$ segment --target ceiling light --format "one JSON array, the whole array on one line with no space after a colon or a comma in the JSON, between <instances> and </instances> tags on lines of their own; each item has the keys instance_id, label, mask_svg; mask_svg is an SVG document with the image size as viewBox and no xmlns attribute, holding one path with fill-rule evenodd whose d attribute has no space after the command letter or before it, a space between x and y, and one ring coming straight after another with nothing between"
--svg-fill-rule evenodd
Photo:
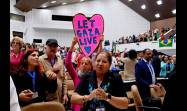
<instances>
[{"instance_id":1,"label":"ceiling light","mask_svg":"<svg viewBox=\"0 0 187 111\"><path fill-rule=\"evenodd\" d=\"M154 17L159 18L160 16L160 14L158 13L154 15L156 16Z\"/></svg>"},{"instance_id":2,"label":"ceiling light","mask_svg":"<svg viewBox=\"0 0 187 111\"><path fill-rule=\"evenodd\" d=\"M86 0L80 0L82 2Z\"/></svg>"},{"instance_id":3,"label":"ceiling light","mask_svg":"<svg viewBox=\"0 0 187 111\"><path fill-rule=\"evenodd\" d=\"M68 3L65 2L61 4L65 5Z\"/></svg>"},{"instance_id":4,"label":"ceiling light","mask_svg":"<svg viewBox=\"0 0 187 111\"><path fill-rule=\"evenodd\" d=\"M43 4L42 8L46 8L48 6L44 5Z\"/></svg>"},{"instance_id":5,"label":"ceiling light","mask_svg":"<svg viewBox=\"0 0 187 111\"><path fill-rule=\"evenodd\" d=\"M141 7L142 9L146 9L146 5L144 3Z\"/></svg>"},{"instance_id":6,"label":"ceiling light","mask_svg":"<svg viewBox=\"0 0 187 111\"><path fill-rule=\"evenodd\" d=\"M176 9L172 10L172 13L175 14L176 14Z\"/></svg>"},{"instance_id":7,"label":"ceiling light","mask_svg":"<svg viewBox=\"0 0 187 111\"><path fill-rule=\"evenodd\" d=\"M157 3L157 5L161 5L162 4L162 0L158 0Z\"/></svg>"},{"instance_id":8,"label":"ceiling light","mask_svg":"<svg viewBox=\"0 0 187 111\"><path fill-rule=\"evenodd\" d=\"M131 2L133 0L128 0L128 2Z\"/></svg>"},{"instance_id":9,"label":"ceiling light","mask_svg":"<svg viewBox=\"0 0 187 111\"><path fill-rule=\"evenodd\" d=\"M51 3L56 3L56 1L51 1Z\"/></svg>"}]
</instances>

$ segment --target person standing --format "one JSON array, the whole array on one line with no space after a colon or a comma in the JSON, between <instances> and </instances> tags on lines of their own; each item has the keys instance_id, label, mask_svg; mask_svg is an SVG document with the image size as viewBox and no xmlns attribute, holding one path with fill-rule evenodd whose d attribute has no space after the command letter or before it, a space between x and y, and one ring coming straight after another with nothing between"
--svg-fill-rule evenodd
<instances>
[{"instance_id":1,"label":"person standing","mask_svg":"<svg viewBox=\"0 0 187 111\"><path fill-rule=\"evenodd\" d=\"M159 58L158 53L156 49L153 49L153 55L152 64L155 72L155 76L158 77L159 77L160 72L161 68L161 62Z\"/></svg>"},{"instance_id":2,"label":"person standing","mask_svg":"<svg viewBox=\"0 0 187 111\"><path fill-rule=\"evenodd\" d=\"M65 99L66 101L68 100L67 95L66 79L64 71L64 65L63 61L60 57L56 55L58 48L58 43L56 39L48 39L46 42L46 49L45 54L39 57L39 60L43 66L44 72L48 78L52 80L57 79L57 85L58 83L57 91L54 93L45 92L47 93L47 101L58 101L62 103L65 103Z\"/></svg>"},{"instance_id":3,"label":"person standing","mask_svg":"<svg viewBox=\"0 0 187 111\"><path fill-rule=\"evenodd\" d=\"M135 65L135 74L137 86L140 93L141 98L144 99L147 97L150 97L150 87L157 87L157 85L155 85L156 81L155 74L153 67L151 63L152 55L152 50L148 49L144 49L143 52L143 59Z\"/></svg>"},{"instance_id":4,"label":"person standing","mask_svg":"<svg viewBox=\"0 0 187 111\"><path fill-rule=\"evenodd\" d=\"M20 62L23 57L24 53L24 51L21 51L23 44L23 39L17 36L13 38L11 42L11 46L12 50L10 52L10 71L13 75L13 73L17 73L18 67L20 66Z\"/></svg>"}]
</instances>

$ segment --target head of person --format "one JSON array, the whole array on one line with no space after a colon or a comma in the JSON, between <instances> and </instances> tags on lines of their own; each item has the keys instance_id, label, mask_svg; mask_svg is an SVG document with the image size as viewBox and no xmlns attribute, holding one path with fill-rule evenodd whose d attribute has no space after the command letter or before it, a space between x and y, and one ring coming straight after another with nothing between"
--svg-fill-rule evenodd
<instances>
[{"instance_id":1,"label":"head of person","mask_svg":"<svg viewBox=\"0 0 187 111\"><path fill-rule=\"evenodd\" d=\"M21 49L23 46L23 39L17 36L13 37L13 38L10 43L13 51L15 52L16 50L17 52L21 51Z\"/></svg>"},{"instance_id":2,"label":"head of person","mask_svg":"<svg viewBox=\"0 0 187 111\"><path fill-rule=\"evenodd\" d=\"M48 39L46 42L46 53L48 57L55 57L56 54L58 50L58 43L56 39Z\"/></svg>"},{"instance_id":3,"label":"head of person","mask_svg":"<svg viewBox=\"0 0 187 111\"><path fill-rule=\"evenodd\" d=\"M22 72L23 73L27 72L29 69L33 69L39 71L39 59L38 61L39 57L39 53L37 49L30 49L26 51L22 59L20 65L21 63L20 68L20 69Z\"/></svg>"},{"instance_id":4,"label":"head of person","mask_svg":"<svg viewBox=\"0 0 187 111\"><path fill-rule=\"evenodd\" d=\"M111 63L112 63L112 57L109 52L101 52L97 54L95 63L96 67L95 68L97 76L103 76L103 78L105 74L109 71Z\"/></svg>"},{"instance_id":5,"label":"head of person","mask_svg":"<svg viewBox=\"0 0 187 111\"><path fill-rule=\"evenodd\" d=\"M161 61L162 59L162 55L160 53L159 58Z\"/></svg>"},{"instance_id":6,"label":"head of person","mask_svg":"<svg viewBox=\"0 0 187 111\"><path fill-rule=\"evenodd\" d=\"M168 59L167 63L172 63L172 56L169 56Z\"/></svg>"},{"instance_id":7,"label":"head of person","mask_svg":"<svg viewBox=\"0 0 187 111\"><path fill-rule=\"evenodd\" d=\"M153 49L153 56L158 56L158 51L155 49Z\"/></svg>"},{"instance_id":8,"label":"head of person","mask_svg":"<svg viewBox=\"0 0 187 111\"><path fill-rule=\"evenodd\" d=\"M137 52L134 50L130 50L128 53L128 57L132 60L136 59L137 57Z\"/></svg>"},{"instance_id":9,"label":"head of person","mask_svg":"<svg viewBox=\"0 0 187 111\"><path fill-rule=\"evenodd\" d=\"M143 52L143 56L145 60L150 61L152 58L152 50L147 48L148 49L144 49Z\"/></svg>"},{"instance_id":10,"label":"head of person","mask_svg":"<svg viewBox=\"0 0 187 111\"><path fill-rule=\"evenodd\" d=\"M176 55L172 55L172 59L173 63L176 63Z\"/></svg>"},{"instance_id":11,"label":"head of person","mask_svg":"<svg viewBox=\"0 0 187 111\"><path fill-rule=\"evenodd\" d=\"M140 58L143 58L143 52L141 50L138 54L139 59Z\"/></svg>"},{"instance_id":12,"label":"head of person","mask_svg":"<svg viewBox=\"0 0 187 111\"><path fill-rule=\"evenodd\" d=\"M80 64L79 69L78 69L81 73L86 74L92 71L93 70L92 61L89 57L83 57L81 60Z\"/></svg>"},{"instance_id":13,"label":"head of person","mask_svg":"<svg viewBox=\"0 0 187 111\"><path fill-rule=\"evenodd\" d=\"M169 56L165 55L162 57L162 61L166 63L167 61L168 63L168 57Z\"/></svg>"}]
</instances>

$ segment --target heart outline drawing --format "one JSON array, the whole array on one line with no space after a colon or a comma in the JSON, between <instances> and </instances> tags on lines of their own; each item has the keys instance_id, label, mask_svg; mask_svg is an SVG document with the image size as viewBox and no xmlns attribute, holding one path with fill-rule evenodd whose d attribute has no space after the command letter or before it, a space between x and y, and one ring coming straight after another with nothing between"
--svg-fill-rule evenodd
<instances>
[{"instance_id":1,"label":"heart outline drawing","mask_svg":"<svg viewBox=\"0 0 187 111\"><path fill-rule=\"evenodd\" d=\"M75 35L78 39L77 38L79 46L84 54L88 57L93 53L98 46L100 42L100 36L103 35L104 31L104 20L102 16L103 15L98 14L94 14L89 20L84 14L81 13L79 13L75 15L73 19L73 27Z\"/></svg>"}]
</instances>

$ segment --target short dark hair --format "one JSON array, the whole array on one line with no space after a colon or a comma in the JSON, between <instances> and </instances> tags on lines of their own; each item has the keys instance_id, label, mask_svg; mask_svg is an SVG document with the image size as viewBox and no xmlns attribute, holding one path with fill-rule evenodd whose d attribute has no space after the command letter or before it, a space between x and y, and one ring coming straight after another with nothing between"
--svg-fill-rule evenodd
<instances>
[{"instance_id":1,"label":"short dark hair","mask_svg":"<svg viewBox=\"0 0 187 111\"><path fill-rule=\"evenodd\" d=\"M131 59L133 59L137 58L137 54L136 50L132 50L134 49L130 50L128 53L128 57Z\"/></svg>"},{"instance_id":2,"label":"short dark hair","mask_svg":"<svg viewBox=\"0 0 187 111\"><path fill-rule=\"evenodd\" d=\"M167 57L169 56L165 55L162 57L162 61L164 61L165 57ZM170 58L168 58L168 59L169 59Z\"/></svg>"},{"instance_id":3,"label":"short dark hair","mask_svg":"<svg viewBox=\"0 0 187 111\"><path fill-rule=\"evenodd\" d=\"M144 49L143 52L142 50L143 54L145 54L147 50L152 50L148 48Z\"/></svg>"}]
</instances>

